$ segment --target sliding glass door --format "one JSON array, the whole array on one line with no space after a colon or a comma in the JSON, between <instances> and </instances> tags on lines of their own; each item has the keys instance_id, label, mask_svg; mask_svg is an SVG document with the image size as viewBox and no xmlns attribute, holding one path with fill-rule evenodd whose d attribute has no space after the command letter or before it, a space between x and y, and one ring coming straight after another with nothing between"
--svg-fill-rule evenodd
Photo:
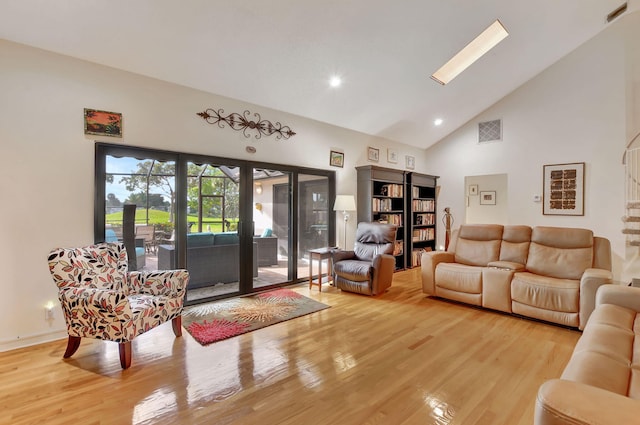
<instances>
[{"instance_id":1,"label":"sliding glass door","mask_svg":"<svg viewBox=\"0 0 640 425\"><path fill-rule=\"evenodd\" d=\"M334 219L327 201L335 196L335 176L333 171L317 170L288 166L97 143L96 151L95 241L122 241L127 247L130 259L130 269L147 270L187 268L191 277L187 292L187 304L242 294L293 283L308 278L308 249L334 244Z\"/></svg>"}]
</instances>

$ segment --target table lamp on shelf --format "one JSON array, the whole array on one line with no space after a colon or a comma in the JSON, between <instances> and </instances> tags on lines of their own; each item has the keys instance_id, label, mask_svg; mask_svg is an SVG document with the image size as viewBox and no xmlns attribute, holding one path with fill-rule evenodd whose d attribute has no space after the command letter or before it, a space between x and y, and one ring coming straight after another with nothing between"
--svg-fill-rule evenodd
<instances>
[{"instance_id":1,"label":"table lamp on shelf","mask_svg":"<svg viewBox=\"0 0 640 425\"><path fill-rule=\"evenodd\" d=\"M342 211L344 220L344 244L343 249L347 249L346 242L346 228L349 217L348 211L356 211L355 199L353 195L337 195L335 201L333 209L335 211Z\"/></svg>"}]
</instances>

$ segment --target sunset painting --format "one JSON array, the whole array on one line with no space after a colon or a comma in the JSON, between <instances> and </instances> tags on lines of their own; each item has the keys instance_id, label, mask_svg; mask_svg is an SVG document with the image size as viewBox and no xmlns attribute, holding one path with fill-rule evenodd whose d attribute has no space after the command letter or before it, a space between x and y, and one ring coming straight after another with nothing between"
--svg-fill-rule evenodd
<instances>
[{"instance_id":1,"label":"sunset painting","mask_svg":"<svg viewBox=\"0 0 640 425\"><path fill-rule=\"evenodd\" d=\"M120 113L110 112L84 108L84 134L117 137L122 137L122 114Z\"/></svg>"}]
</instances>

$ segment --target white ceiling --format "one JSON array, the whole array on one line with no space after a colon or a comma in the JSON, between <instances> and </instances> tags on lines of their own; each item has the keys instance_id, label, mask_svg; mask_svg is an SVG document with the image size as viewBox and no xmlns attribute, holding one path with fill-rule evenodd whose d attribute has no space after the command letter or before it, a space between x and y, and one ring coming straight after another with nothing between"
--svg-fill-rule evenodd
<instances>
[{"instance_id":1,"label":"white ceiling","mask_svg":"<svg viewBox=\"0 0 640 425\"><path fill-rule=\"evenodd\" d=\"M403 0L157 0L0 0L0 38L25 44L244 101L424 148L432 145L609 25L604 18L624 0ZM496 19L500 19L511 35L447 86L442 86L431 80L429 75ZM333 73L341 76L344 84L338 89L329 88L328 81ZM445 121L439 128L432 124L437 116ZM627 13L639 8L632 0Z\"/></svg>"}]
</instances>

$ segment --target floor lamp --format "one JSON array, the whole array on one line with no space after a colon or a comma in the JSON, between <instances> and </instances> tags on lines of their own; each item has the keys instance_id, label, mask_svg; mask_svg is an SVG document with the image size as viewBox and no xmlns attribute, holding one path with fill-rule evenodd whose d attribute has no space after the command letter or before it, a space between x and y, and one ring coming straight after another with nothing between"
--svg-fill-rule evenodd
<instances>
[{"instance_id":1,"label":"floor lamp","mask_svg":"<svg viewBox=\"0 0 640 425\"><path fill-rule=\"evenodd\" d=\"M356 211L355 199L353 195L337 195L335 201L333 209L335 211L342 211L344 220L344 244L343 249L347 250L346 241L346 228L349 217L348 211Z\"/></svg>"}]
</instances>

